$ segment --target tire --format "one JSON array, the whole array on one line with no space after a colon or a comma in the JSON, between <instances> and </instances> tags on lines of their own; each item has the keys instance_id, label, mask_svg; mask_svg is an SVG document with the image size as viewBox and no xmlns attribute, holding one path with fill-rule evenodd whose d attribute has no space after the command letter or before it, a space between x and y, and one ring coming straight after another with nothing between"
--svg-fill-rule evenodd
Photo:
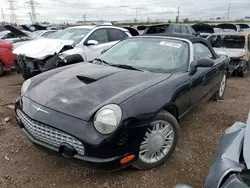
<instances>
[{"instance_id":1,"label":"tire","mask_svg":"<svg viewBox=\"0 0 250 188\"><path fill-rule=\"evenodd\" d=\"M144 136L144 139L139 147L138 158L133 164L134 167L140 170L147 170L155 167L160 165L166 161L167 161L173 152L178 142L180 134L180 127L176 119L173 115L166 111L165 111L158 113L155 118L151 121L151 123ZM151 162L147 161L146 157L148 153L151 159L152 158ZM147 150L144 154L145 147L148 147L148 152ZM167 142L172 144L166 146L165 143L168 143ZM156 126L158 124L158 133ZM168 124L165 127L164 124ZM166 135L167 137L169 139L166 139ZM170 138L172 138L172 142L171 140Z\"/></svg>"},{"instance_id":2,"label":"tire","mask_svg":"<svg viewBox=\"0 0 250 188\"><path fill-rule=\"evenodd\" d=\"M5 69L2 62L0 60L0 76L2 76L4 74L5 70Z\"/></svg>"},{"instance_id":3,"label":"tire","mask_svg":"<svg viewBox=\"0 0 250 188\"><path fill-rule=\"evenodd\" d=\"M243 77L245 77L246 76L248 72L248 69L247 62L244 66L239 68L238 72L238 76Z\"/></svg>"},{"instance_id":4,"label":"tire","mask_svg":"<svg viewBox=\"0 0 250 188\"><path fill-rule=\"evenodd\" d=\"M223 75L222 79L220 83L220 87L216 92L212 98L216 100L218 99L222 99L224 95L226 88L227 83L228 73L225 71Z\"/></svg>"}]
</instances>

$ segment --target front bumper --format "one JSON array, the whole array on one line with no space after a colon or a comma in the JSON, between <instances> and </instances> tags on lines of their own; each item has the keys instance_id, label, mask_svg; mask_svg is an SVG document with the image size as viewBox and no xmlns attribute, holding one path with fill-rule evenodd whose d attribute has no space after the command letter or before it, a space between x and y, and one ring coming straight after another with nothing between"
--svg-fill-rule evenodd
<instances>
[{"instance_id":1,"label":"front bumper","mask_svg":"<svg viewBox=\"0 0 250 188\"><path fill-rule=\"evenodd\" d=\"M246 61L238 59L231 59L229 63L229 72L231 76L233 73L234 73L238 71L247 64L248 64Z\"/></svg>"},{"instance_id":2,"label":"front bumper","mask_svg":"<svg viewBox=\"0 0 250 188\"><path fill-rule=\"evenodd\" d=\"M142 127L136 128L129 128L129 130L123 131L126 129L120 129L114 134L108 136L102 135L96 131L90 122L85 122L76 118L51 110L36 103L25 97L21 97L23 98L17 101L15 106L16 118L21 128L28 138L35 144L56 152L61 153L61 145L46 141L39 133L43 132L46 138L51 140L48 131L53 135L58 135L62 138L61 134L65 134L76 139L74 142L80 141L84 147L84 152L78 152L70 159L72 160L86 165L92 167L103 170L115 170L123 168L131 164L133 161L121 165L120 160L126 156L133 154L137 157L138 149L144 134L142 134ZM19 111L26 115L32 121L32 125L36 126L36 129L31 129L26 126L27 122L21 119L18 111ZM44 132L44 126L48 127L45 135ZM62 144L62 146L65 142L65 138ZM39 127L41 123L43 127ZM53 130L57 130L56 134ZM135 137L137 139L130 139ZM40 108L40 111L36 110ZM68 142L72 145L72 142Z\"/></svg>"}]
</instances>

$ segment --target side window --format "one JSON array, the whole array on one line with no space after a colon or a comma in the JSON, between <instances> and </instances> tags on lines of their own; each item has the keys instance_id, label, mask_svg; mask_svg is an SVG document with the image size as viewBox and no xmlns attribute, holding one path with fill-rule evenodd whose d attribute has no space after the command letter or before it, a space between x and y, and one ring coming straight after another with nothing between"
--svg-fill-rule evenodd
<instances>
[{"instance_id":1,"label":"side window","mask_svg":"<svg viewBox=\"0 0 250 188\"><path fill-rule=\"evenodd\" d=\"M122 40L127 37L128 37L123 31L116 29L107 29L108 31L108 37L109 41L108 39L109 42Z\"/></svg>"},{"instance_id":2,"label":"side window","mask_svg":"<svg viewBox=\"0 0 250 188\"><path fill-rule=\"evenodd\" d=\"M145 33L148 34L153 34L162 33L166 33L167 30L169 25L160 25L156 26L150 26L147 32Z\"/></svg>"},{"instance_id":3,"label":"side window","mask_svg":"<svg viewBox=\"0 0 250 188\"><path fill-rule=\"evenodd\" d=\"M213 58L213 56L209 48L203 44L199 43L195 43L194 45L193 43L194 51L194 60L196 61L200 59L201 58Z\"/></svg>"},{"instance_id":4,"label":"side window","mask_svg":"<svg viewBox=\"0 0 250 188\"><path fill-rule=\"evenodd\" d=\"M174 32L177 33L181 33L181 27L178 25L176 25L174 29Z\"/></svg>"},{"instance_id":5,"label":"side window","mask_svg":"<svg viewBox=\"0 0 250 188\"><path fill-rule=\"evenodd\" d=\"M108 42L108 37L107 30L105 29L99 29L95 31L89 36L88 40L94 40L98 41L99 44L106 43Z\"/></svg>"},{"instance_id":6,"label":"side window","mask_svg":"<svg viewBox=\"0 0 250 188\"><path fill-rule=\"evenodd\" d=\"M188 34L188 31L186 26L181 26L181 33Z\"/></svg>"}]
</instances>

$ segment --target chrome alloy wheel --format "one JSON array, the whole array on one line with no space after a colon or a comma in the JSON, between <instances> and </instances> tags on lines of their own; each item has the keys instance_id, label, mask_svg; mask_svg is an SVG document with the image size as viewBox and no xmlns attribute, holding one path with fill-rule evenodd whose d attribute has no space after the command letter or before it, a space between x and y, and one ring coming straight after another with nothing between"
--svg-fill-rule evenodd
<instances>
[{"instance_id":1,"label":"chrome alloy wheel","mask_svg":"<svg viewBox=\"0 0 250 188\"><path fill-rule=\"evenodd\" d=\"M161 120L157 120L157 121L152 122L150 126L151 126L147 131L144 137L144 139L140 146L139 157L139 159L146 163L155 163L159 161L167 155L171 148L173 144L174 140L174 130L170 123L166 121Z\"/></svg>"},{"instance_id":2,"label":"chrome alloy wheel","mask_svg":"<svg viewBox=\"0 0 250 188\"><path fill-rule=\"evenodd\" d=\"M222 97L224 93L226 86L226 74L224 74L220 85L219 93L219 97Z\"/></svg>"}]
</instances>

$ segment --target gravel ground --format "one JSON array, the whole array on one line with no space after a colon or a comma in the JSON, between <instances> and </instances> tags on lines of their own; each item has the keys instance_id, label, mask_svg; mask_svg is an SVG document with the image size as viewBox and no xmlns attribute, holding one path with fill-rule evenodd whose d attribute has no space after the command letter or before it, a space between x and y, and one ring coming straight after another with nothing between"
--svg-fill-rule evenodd
<instances>
[{"instance_id":1,"label":"gravel ground","mask_svg":"<svg viewBox=\"0 0 250 188\"><path fill-rule=\"evenodd\" d=\"M20 89L22 82L22 78L14 73L9 73L0 78L0 179L0 188L6 188L18 187L33 188L46 187L75 188L79 187L83 188L103 187L107 188L120 187L158 187L171 188L177 183L184 183L189 184L195 188L200 188L204 183L210 164L211 157L216 148L220 138L224 131L236 121L241 120L246 120L250 104L250 89L249 84L250 80L250 76L243 78L229 78L228 85L225 96L226 102L208 102L195 109L184 118L181 123L182 128L180 141L176 150L170 160L165 164L149 171L140 171L130 168L111 173L105 172L97 172L89 170L84 167L69 163L64 158L36 149L21 132L14 118L13 111L6 106L13 103L19 94ZM11 118L9 122L4 121L7 117Z\"/></svg>"}]
</instances>

